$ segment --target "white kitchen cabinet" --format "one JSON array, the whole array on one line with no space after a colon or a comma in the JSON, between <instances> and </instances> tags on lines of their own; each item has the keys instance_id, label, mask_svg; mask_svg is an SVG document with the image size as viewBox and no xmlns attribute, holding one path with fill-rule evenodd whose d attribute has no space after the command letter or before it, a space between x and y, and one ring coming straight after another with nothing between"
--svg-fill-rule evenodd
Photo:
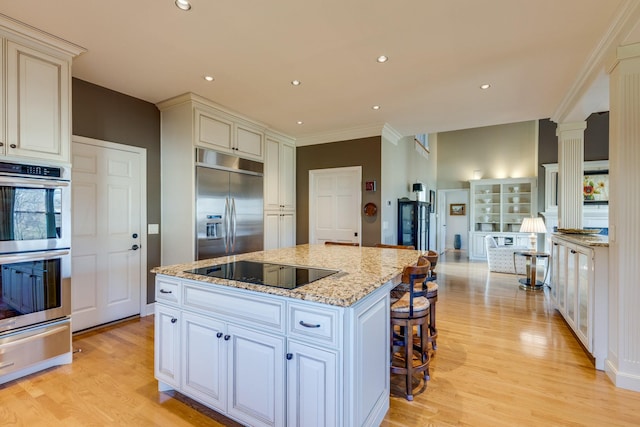
<instances>
[{"instance_id":1,"label":"white kitchen cabinet","mask_svg":"<svg viewBox=\"0 0 640 427\"><path fill-rule=\"evenodd\" d=\"M583 245L560 235L553 235L552 240L552 267L551 296L557 309L574 332L586 350L594 356L596 368L603 371L607 350L608 294L608 247Z\"/></svg>"},{"instance_id":2,"label":"white kitchen cabinet","mask_svg":"<svg viewBox=\"0 0 640 427\"><path fill-rule=\"evenodd\" d=\"M264 216L264 250L271 249L294 246L295 244L295 212L278 211L265 211Z\"/></svg>"},{"instance_id":3,"label":"white kitchen cabinet","mask_svg":"<svg viewBox=\"0 0 640 427\"><path fill-rule=\"evenodd\" d=\"M233 418L245 422L249 425L263 427L285 425L285 374L284 370L286 361L284 349L284 338L263 333L252 329L234 325L228 325L228 332L229 339L228 346L228 404L227 413Z\"/></svg>"},{"instance_id":4,"label":"white kitchen cabinet","mask_svg":"<svg viewBox=\"0 0 640 427\"><path fill-rule=\"evenodd\" d=\"M265 185L264 198L265 210L295 210L295 146L291 143L268 136L266 140L265 161Z\"/></svg>"},{"instance_id":5,"label":"white kitchen cabinet","mask_svg":"<svg viewBox=\"0 0 640 427\"><path fill-rule=\"evenodd\" d=\"M85 51L83 48L12 21L0 17L0 51L1 55L0 88L0 154L18 160L22 159L49 160L66 163L70 162L71 128L71 65L73 57Z\"/></svg>"},{"instance_id":6,"label":"white kitchen cabinet","mask_svg":"<svg viewBox=\"0 0 640 427\"><path fill-rule=\"evenodd\" d=\"M287 425L291 427L311 427L334 426L339 425L338 414L338 398L336 353L301 343L294 340L289 340L287 357L289 361L287 365L287 400L288 404Z\"/></svg>"},{"instance_id":7,"label":"white kitchen cabinet","mask_svg":"<svg viewBox=\"0 0 640 427\"><path fill-rule=\"evenodd\" d=\"M161 391L180 387L180 314L179 310L156 303L155 310L155 315L154 332L155 336L154 357L154 370L155 376L159 381L159 388Z\"/></svg>"},{"instance_id":8,"label":"white kitchen cabinet","mask_svg":"<svg viewBox=\"0 0 640 427\"><path fill-rule=\"evenodd\" d=\"M264 180L264 245L265 249L271 249L291 246L295 245L295 147L292 142L287 140L283 136L278 137L273 134L268 134L266 141Z\"/></svg>"},{"instance_id":9,"label":"white kitchen cabinet","mask_svg":"<svg viewBox=\"0 0 640 427\"><path fill-rule=\"evenodd\" d=\"M512 245L525 246L530 246L527 234L519 233L520 226L524 218L535 216L537 193L536 178L514 178L512 179L483 179L470 181L470 227L469 232L470 252L469 257L473 260L486 259L484 244L484 236L489 235L501 239L510 239Z\"/></svg>"},{"instance_id":10,"label":"white kitchen cabinet","mask_svg":"<svg viewBox=\"0 0 640 427\"><path fill-rule=\"evenodd\" d=\"M380 424L389 406L389 287L382 287L350 307L338 307L173 277L160 274L156 276L155 374L161 390L174 389L246 425L279 427L290 426L373 426Z\"/></svg>"},{"instance_id":11,"label":"white kitchen cabinet","mask_svg":"<svg viewBox=\"0 0 640 427\"><path fill-rule=\"evenodd\" d=\"M183 316L182 331L182 343L178 345L182 350L181 358L184 362L182 369L182 388L184 392L211 406L226 412L227 400L227 343L225 339L226 325L221 321L186 312Z\"/></svg>"},{"instance_id":12,"label":"white kitchen cabinet","mask_svg":"<svg viewBox=\"0 0 640 427\"><path fill-rule=\"evenodd\" d=\"M193 102L194 126L193 132L194 136L194 145L225 153L256 160L263 160L264 132L263 128L252 124L238 117L234 116L211 105L207 105L203 99L198 102Z\"/></svg>"}]
</instances>

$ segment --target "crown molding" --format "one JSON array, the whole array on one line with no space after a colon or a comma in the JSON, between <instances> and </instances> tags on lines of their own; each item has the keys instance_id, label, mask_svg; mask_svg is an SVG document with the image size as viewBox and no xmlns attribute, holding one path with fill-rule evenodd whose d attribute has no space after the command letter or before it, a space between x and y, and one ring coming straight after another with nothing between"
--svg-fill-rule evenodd
<instances>
[{"instance_id":1,"label":"crown molding","mask_svg":"<svg viewBox=\"0 0 640 427\"><path fill-rule=\"evenodd\" d=\"M395 145L398 145L398 141L403 138L403 135L402 135L388 124L383 125L382 133L382 137L390 142Z\"/></svg>"},{"instance_id":2,"label":"crown molding","mask_svg":"<svg viewBox=\"0 0 640 427\"><path fill-rule=\"evenodd\" d=\"M573 84L551 117L551 120L557 123L561 123L569 118L576 107L580 105L583 97L588 93L591 86L598 78L604 69L610 69L611 58L615 57L617 48L630 33L637 23L640 16L640 3L636 0L625 0L621 5L616 16L607 30L587 59ZM570 121L576 121L572 117Z\"/></svg>"},{"instance_id":3,"label":"crown molding","mask_svg":"<svg viewBox=\"0 0 640 427\"><path fill-rule=\"evenodd\" d=\"M3 14L0 14L0 36L3 32L27 39L31 42L36 42L39 46L43 45L55 51L60 52L71 57L75 57L83 53L87 52L87 49L78 45L56 36L38 29L34 27Z\"/></svg>"},{"instance_id":4,"label":"crown molding","mask_svg":"<svg viewBox=\"0 0 640 427\"><path fill-rule=\"evenodd\" d=\"M360 126L350 128L327 132L304 136L296 138L296 146L304 146L350 140L382 135L383 131L385 125L379 124L374 125Z\"/></svg>"}]
</instances>

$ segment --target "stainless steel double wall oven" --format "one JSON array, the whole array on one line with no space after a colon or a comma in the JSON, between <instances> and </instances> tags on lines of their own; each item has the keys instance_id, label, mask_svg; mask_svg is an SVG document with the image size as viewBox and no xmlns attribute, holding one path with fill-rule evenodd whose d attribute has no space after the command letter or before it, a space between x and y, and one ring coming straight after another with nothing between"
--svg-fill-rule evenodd
<instances>
[{"instance_id":1,"label":"stainless steel double wall oven","mask_svg":"<svg viewBox=\"0 0 640 427\"><path fill-rule=\"evenodd\" d=\"M71 311L70 274L71 218L70 169L62 166L23 164L0 162L0 383L11 373L36 365L42 361L71 353L71 336L70 317Z\"/></svg>"}]
</instances>

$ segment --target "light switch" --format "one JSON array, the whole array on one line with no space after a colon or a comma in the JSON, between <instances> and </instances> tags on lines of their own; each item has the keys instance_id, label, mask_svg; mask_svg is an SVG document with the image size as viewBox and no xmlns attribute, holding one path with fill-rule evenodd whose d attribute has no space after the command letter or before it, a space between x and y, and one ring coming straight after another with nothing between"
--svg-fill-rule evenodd
<instances>
[{"instance_id":1,"label":"light switch","mask_svg":"<svg viewBox=\"0 0 640 427\"><path fill-rule=\"evenodd\" d=\"M159 224L148 224L148 233L149 235L154 234L159 234Z\"/></svg>"}]
</instances>

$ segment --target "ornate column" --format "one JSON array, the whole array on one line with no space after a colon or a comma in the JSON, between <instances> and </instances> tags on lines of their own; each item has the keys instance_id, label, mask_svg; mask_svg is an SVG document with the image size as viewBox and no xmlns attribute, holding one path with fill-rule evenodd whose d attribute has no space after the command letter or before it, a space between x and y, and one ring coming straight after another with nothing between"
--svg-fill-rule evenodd
<instances>
[{"instance_id":1,"label":"ornate column","mask_svg":"<svg viewBox=\"0 0 640 427\"><path fill-rule=\"evenodd\" d=\"M584 133L586 127L586 121L558 124L556 132L558 140L558 227L581 229L583 224L583 187Z\"/></svg>"},{"instance_id":2,"label":"ornate column","mask_svg":"<svg viewBox=\"0 0 640 427\"><path fill-rule=\"evenodd\" d=\"M610 135L609 139L610 169L609 239L609 319L608 352L605 370L616 386L633 390L640 391L640 288L637 281L640 276L640 263L638 259L640 252L640 193L637 185L640 180L640 97L640 43L617 48L616 63L610 68Z\"/></svg>"}]
</instances>

